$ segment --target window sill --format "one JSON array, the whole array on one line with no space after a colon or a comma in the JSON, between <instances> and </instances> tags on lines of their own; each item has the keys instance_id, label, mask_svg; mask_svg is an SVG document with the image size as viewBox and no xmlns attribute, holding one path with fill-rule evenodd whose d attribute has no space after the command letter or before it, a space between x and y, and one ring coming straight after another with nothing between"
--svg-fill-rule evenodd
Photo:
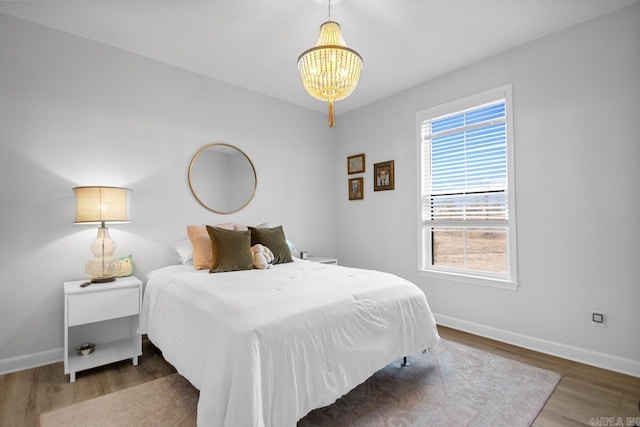
<instances>
[{"instance_id":1,"label":"window sill","mask_svg":"<svg viewBox=\"0 0 640 427\"><path fill-rule=\"evenodd\" d=\"M469 275L448 272L427 270L418 270L418 275L422 277L426 277L440 279L460 283L471 284L490 287L513 290L517 289L519 285L518 283L507 280Z\"/></svg>"}]
</instances>

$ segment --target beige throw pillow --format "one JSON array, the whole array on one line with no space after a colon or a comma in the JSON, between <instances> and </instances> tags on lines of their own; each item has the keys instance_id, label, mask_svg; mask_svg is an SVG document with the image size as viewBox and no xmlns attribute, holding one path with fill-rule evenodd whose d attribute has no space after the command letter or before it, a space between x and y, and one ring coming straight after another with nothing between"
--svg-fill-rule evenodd
<instances>
[{"instance_id":1,"label":"beige throw pillow","mask_svg":"<svg viewBox=\"0 0 640 427\"><path fill-rule=\"evenodd\" d=\"M187 232L193 247L193 257L194 267L198 270L211 270L213 263L214 255L212 251L212 243L206 228L206 225L187 225ZM225 223L216 225L218 227L230 230L234 230L234 223Z\"/></svg>"},{"instance_id":2,"label":"beige throw pillow","mask_svg":"<svg viewBox=\"0 0 640 427\"><path fill-rule=\"evenodd\" d=\"M241 224L234 223L234 230L237 231L245 231L249 230L249 226ZM264 222L253 227L256 228L268 228L269 226L269 222Z\"/></svg>"}]
</instances>

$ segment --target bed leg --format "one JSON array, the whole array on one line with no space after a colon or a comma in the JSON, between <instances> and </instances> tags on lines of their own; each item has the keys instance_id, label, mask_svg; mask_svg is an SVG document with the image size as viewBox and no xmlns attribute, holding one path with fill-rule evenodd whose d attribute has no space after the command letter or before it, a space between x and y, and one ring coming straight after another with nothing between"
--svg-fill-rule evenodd
<instances>
[{"instance_id":1,"label":"bed leg","mask_svg":"<svg viewBox=\"0 0 640 427\"><path fill-rule=\"evenodd\" d=\"M409 364L407 360L407 358L405 355L403 358L402 366L408 366Z\"/></svg>"}]
</instances>

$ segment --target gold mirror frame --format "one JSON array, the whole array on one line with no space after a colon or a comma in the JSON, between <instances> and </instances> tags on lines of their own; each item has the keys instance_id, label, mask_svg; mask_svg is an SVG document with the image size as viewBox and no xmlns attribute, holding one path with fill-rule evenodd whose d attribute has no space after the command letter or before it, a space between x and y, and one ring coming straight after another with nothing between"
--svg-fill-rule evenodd
<instances>
[{"instance_id":1,"label":"gold mirror frame","mask_svg":"<svg viewBox=\"0 0 640 427\"><path fill-rule=\"evenodd\" d=\"M247 154L239 148L229 144L216 142L204 146L198 150L191 160L188 171L188 181L191 192L197 201L204 207L210 211L220 214L231 214L240 211L250 203L256 193L257 185L257 174L253 163ZM197 161L203 153L215 147L226 147L232 150L235 150L245 158L250 166L253 174L253 189L249 198L242 205L237 208L229 210L218 210L213 207L208 205L202 200L203 194L199 197L194 186L193 171ZM231 185L231 183L227 183L227 185Z\"/></svg>"}]
</instances>

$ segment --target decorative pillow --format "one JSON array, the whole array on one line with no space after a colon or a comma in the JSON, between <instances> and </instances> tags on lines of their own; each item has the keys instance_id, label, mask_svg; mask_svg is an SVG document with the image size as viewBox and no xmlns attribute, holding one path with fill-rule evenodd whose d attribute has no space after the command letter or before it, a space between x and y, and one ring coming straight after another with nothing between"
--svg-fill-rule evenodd
<instances>
[{"instance_id":1,"label":"decorative pillow","mask_svg":"<svg viewBox=\"0 0 640 427\"><path fill-rule=\"evenodd\" d=\"M180 263L184 265L193 265L194 263L193 257L194 251L193 246L189 238L187 238L174 243L171 245L170 249L176 254Z\"/></svg>"},{"instance_id":2,"label":"decorative pillow","mask_svg":"<svg viewBox=\"0 0 640 427\"><path fill-rule=\"evenodd\" d=\"M285 235L282 226L278 226L271 228L265 228L249 227L251 234L251 246L258 244L268 247L272 252L274 256L273 264L293 262L290 249L286 241Z\"/></svg>"},{"instance_id":3,"label":"decorative pillow","mask_svg":"<svg viewBox=\"0 0 640 427\"><path fill-rule=\"evenodd\" d=\"M287 239L286 242L293 257L294 254L298 254L298 251L295 246L291 241Z\"/></svg>"},{"instance_id":4,"label":"decorative pillow","mask_svg":"<svg viewBox=\"0 0 640 427\"><path fill-rule=\"evenodd\" d=\"M249 230L249 227L245 225L241 224L238 224L234 223L234 230L237 231L245 231ZM255 228L265 228L269 227L269 223L267 222L265 222L255 226Z\"/></svg>"},{"instance_id":5,"label":"decorative pillow","mask_svg":"<svg viewBox=\"0 0 640 427\"><path fill-rule=\"evenodd\" d=\"M212 252L212 243L205 225L187 225L187 232L193 248L193 261L195 269L201 270L206 269L211 269L214 255ZM233 224L231 223L221 224L215 226L229 230L233 230Z\"/></svg>"},{"instance_id":6,"label":"decorative pillow","mask_svg":"<svg viewBox=\"0 0 640 427\"><path fill-rule=\"evenodd\" d=\"M248 231L235 231L217 227L212 227L207 225L206 228L211 240L213 257L210 273L231 271L244 270L249 270L253 268L253 262L252 255L250 251L251 233Z\"/></svg>"}]
</instances>

